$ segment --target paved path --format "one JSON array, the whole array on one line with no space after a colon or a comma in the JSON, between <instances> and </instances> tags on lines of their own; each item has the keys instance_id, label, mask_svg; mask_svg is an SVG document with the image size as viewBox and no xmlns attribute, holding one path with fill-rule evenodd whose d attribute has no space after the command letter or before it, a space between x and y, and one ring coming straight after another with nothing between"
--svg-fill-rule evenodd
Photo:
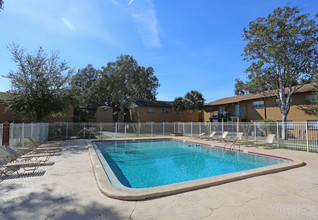
<instances>
[{"instance_id":1,"label":"paved path","mask_svg":"<svg viewBox=\"0 0 318 220\"><path fill-rule=\"evenodd\" d=\"M270 154L300 159L306 162L306 166L286 171L247 179L194 191L145 201L123 201L111 199L102 194L97 187L85 140L80 140L63 142L62 155L49 159L53 164L41 167L42 172L31 177L7 179L0 182L0 220L26 219L128 219L214 219L318 219L318 154L279 149L274 151L262 148L247 148L250 150Z\"/></svg>"},{"instance_id":2,"label":"paved path","mask_svg":"<svg viewBox=\"0 0 318 220\"><path fill-rule=\"evenodd\" d=\"M127 136L116 133L110 132L104 132L102 133L112 138L126 138Z\"/></svg>"}]
</instances>

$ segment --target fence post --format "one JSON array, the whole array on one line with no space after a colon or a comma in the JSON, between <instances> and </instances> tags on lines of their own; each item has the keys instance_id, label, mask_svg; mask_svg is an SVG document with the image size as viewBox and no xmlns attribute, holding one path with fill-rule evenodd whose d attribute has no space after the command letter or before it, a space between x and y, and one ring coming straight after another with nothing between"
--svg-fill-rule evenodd
<instances>
[{"instance_id":1,"label":"fence post","mask_svg":"<svg viewBox=\"0 0 318 220\"><path fill-rule=\"evenodd\" d=\"M163 137L164 135L164 122L162 123L163 127Z\"/></svg>"},{"instance_id":2,"label":"fence post","mask_svg":"<svg viewBox=\"0 0 318 220\"><path fill-rule=\"evenodd\" d=\"M257 135L256 122L254 122L254 138L255 142L257 139Z\"/></svg>"},{"instance_id":3,"label":"fence post","mask_svg":"<svg viewBox=\"0 0 318 220\"><path fill-rule=\"evenodd\" d=\"M102 129L101 126L102 128L101 124L102 124L100 121L100 138L102 138Z\"/></svg>"},{"instance_id":4,"label":"fence post","mask_svg":"<svg viewBox=\"0 0 318 220\"><path fill-rule=\"evenodd\" d=\"M184 127L185 129L184 123L183 121L183 132L181 133L185 134L185 130Z\"/></svg>"},{"instance_id":5,"label":"fence post","mask_svg":"<svg viewBox=\"0 0 318 220\"><path fill-rule=\"evenodd\" d=\"M224 123L223 125L224 122L223 117L221 122L222 128L222 135L224 132Z\"/></svg>"},{"instance_id":6,"label":"fence post","mask_svg":"<svg viewBox=\"0 0 318 220\"><path fill-rule=\"evenodd\" d=\"M279 122L276 122L277 126L277 135L276 133L278 139L279 137Z\"/></svg>"},{"instance_id":7,"label":"fence post","mask_svg":"<svg viewBox=\"0 0 318 220\"><path fill-rule=\"evenodd\" d=\"M153 124L155 123L151 123L151 136L153 136Z\"/></svg>"},{"instance_id":8,"label":"fence post","mask_svg":"<svg viewBox=\"0 0 318 220\"><path fill-rule=\"evenodd\" d=\"M117 135L117 131L118 127L117 129L118 126L118 122L116 122L115 125L115 132Z\"/></svg>"},{"instance_id":9,"label":"fence post","mask_svg":"<svg viewBox=\"0 0 318 220\"><path fill-rule=\"evenodd\" d=\"M84 136L84 140L85 138L85 121L83 124Z\"/></svg>"},{"instance_id":10,"label":"fence post","mask_svg":"<svg viewBox=\"0 0 318 220\"><path fill-rule=\"evenodd\" d=\"M192 121L191 123L191 136L192 138L192 134L193 130L192 131L193 127L192 129L193 123Z\"/></svg>"},{"instance_id":11,"label":"fence post","mask_svg":"<svg viewBox=\"0 0 318 220\"><path fill-rule=\"evenodd\" d=\"M124 133L125 131L125 137L126 135L127 123L125 121L125 128Z\"/></svg>"},{"instance_id":12,"label":"fence post","mask_svg":"<svg viewBox=\"0 0 318 220\"><path fill-rule=\"evenodd\" d=\"M22 123L22 147L26 146L25 145L25 144L24 141L25 143L24 136L24 123Z\"/></svg>"},{"instance_id":13,"label":"fence post","mask_svg":"<svg viewBox=\"0 0 318 220\"><path fill-rule=\"evenodd\" d=\"M3 145L10 146L10 140L11 134L10 136L11 128L10 129L11 125L7 122L3 123L5 124L2 124L2 142L1 144Z\"/></svg>"},{"instance_id":14,"label":"fence post","mask_svg":"<svg viewBox=\"0 0 318 220\"><path fill-rule=\"evenodd\" d=\"M13 145L13 132L14 128L13 130L14 127L14 123L10 123L10 137L9 144L12 149Z\"/></svg>"},{"instance_id":15,"label":"fence post","mask_svg":"<svg viewBox=\"0 0 318 220\"><path fill-rule=\"evenodd\" d=\"M31 124L31 136L33 136L33 121Z\"/></svg>"},{"instance_id":16,"label":"fence post","mask_svg":"<svg viewBox=\"0 0 318 220\"><path fill-rule=\"evenodd\" d=\"M307 152L309 152L309 141L308 130L307 126L308 128L307 120L305 126L306 124L306 142L307 148Z\"/></svg>"},{"instance_id":17,"label":"fence post","mask_svg":"<svg viewBox=\"0 0 318 220\"><path fill-rule=\"evenodd\" d=\"M211 122L209 122L210 134L212 133L211 126Z\"/></svg>"},{"instance_id":18,"label":"fence post","mask_svg":"<svg viewBox=\"0 0 318 220\"><path fill-rule=\"evenodd\" d=\"M49 136L49 123L47 123L46 126L46 133L45 131L46 135L46 140L48 140Z\"/></svg>"},{"instance_id":19,"label":"fence post","mask_svg":"<svg viewBox=\"0 0 318 220\"><path fill-rule=\"evenodd\" d=\"M68 122L66 122L66 141L68 138Z\"/></svg>"},{"instance_id":20,"label":"fence post","mask_svg":"<svg viewBox=\"0 0 318 220\"><path fill-rule=\"evenodd\" d=\"M37 123L37 133L36 138L39 142L40 128L40 123Z\"/></svg>"},{"instance_id":21,"label":"fence post","mask_svg":"<svg viewBox=\"0 0 318 220\"><path fill-rule=\"evenodd\" d=\"M199 124L199 134L203 133L201 131L201 129L202 123L200 121Z\"/></svg>"}]
</instances>

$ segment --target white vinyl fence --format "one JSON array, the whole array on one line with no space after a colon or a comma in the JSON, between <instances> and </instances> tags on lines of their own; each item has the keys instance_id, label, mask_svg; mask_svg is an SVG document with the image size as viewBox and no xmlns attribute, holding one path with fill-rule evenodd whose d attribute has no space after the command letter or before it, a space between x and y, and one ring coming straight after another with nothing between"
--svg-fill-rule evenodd
<instances>
[{"instance_id":1,"label":"white vinyl fence","mask_svg":"<svg viewBox=\"0 0 318 220\"><path fill-rule=\"evenodd\" d=\"M28 144L31 142L28 138L28 137L32 136L39 140L39 136L46 140L48 139L48 123L11 123L10 126L10 139L9 144L10 142L10 147L23 147ZM1 135L2 137L2 133L1 131Z\"/></svg>"},{"instance_id":2,"label":"white vinyl fence","mask_svg":"<svg viewBox=\"0 0 318 220\"><path fill-rule=\"evenodd\" d=\"M30 142L26 137L33 136L39 139L39 136L47 140L60 140L88 138L86 139L117 137L141 137L166 136L172 133L182 133L186 136L196 136L202 133L208 135L214 131L219 135L228 130L230 136L235 136L239 131L244 133L244 139L259 141L265 140L268 134L276 134L275 145L281 148L285 148L315 152L318 152L318 122L288 122L284 124L280 122L267 123L259 122L243 122L235 123L231 122L195 123L190 122L184 123L180 122L168 123L78 123L57 122L53 123L10 124L10 147L24 146ZM282 127L285 126L285 139L282 139ZM2 142L2 131L3 127L1 123L0 128L0 138Z\"/></svg>"}]
</instances>

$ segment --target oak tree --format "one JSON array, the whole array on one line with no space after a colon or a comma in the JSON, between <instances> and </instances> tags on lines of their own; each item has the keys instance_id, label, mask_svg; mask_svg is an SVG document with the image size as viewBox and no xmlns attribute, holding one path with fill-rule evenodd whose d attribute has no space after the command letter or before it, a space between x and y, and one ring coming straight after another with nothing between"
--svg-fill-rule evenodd
<instances>
[{"instance_id":1,"label":"oak tree","mask_svg":"<svg viewBox=\"0 0 318 220\"><path fill-rule=\"evenodd\" d=\"M309 19L309 14L301 14L301 10L297 7L291 7L288 5L283 8L278 8L266 17L261 17L256 20L249 23L249 27L243 29L243 38L247 43L244 49L244 60L248 61L250 64L246 70L250 83L254 79L262 79L265 87L272 95L276 96L279 101L282 118L282 138L285 139L285 124L290 107L291 95L296 92L306 83L310 82L317 73L318 55L317 44L318 46L318 27L314 20Z\"/></svg>"},{"instance_id":2,"label":"oak tree","mask_svg":"<svg viewBox=\"0 0 318 220\"><path fill-rule=\"evenodd\" d=\"M35 54L26 51L27 50L15 44L8 45L8 47L17 66L16 70L10 72L4 76L10 80L11 85L11 89L5 94L4 98L8 108L12 110L14 113L40 121L47 115L55 116L69 109L72 99L69 88L69 79L72 72L65 61L61 61L58 52L54 52L50 55L45 53L42 47L39 48Z\"/></svg>"}]
</instances>

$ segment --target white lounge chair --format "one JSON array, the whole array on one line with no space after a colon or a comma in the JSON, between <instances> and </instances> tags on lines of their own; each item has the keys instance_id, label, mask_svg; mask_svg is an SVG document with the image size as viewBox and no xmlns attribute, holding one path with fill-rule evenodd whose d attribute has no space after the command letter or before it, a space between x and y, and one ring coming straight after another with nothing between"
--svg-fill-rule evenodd
<instances>
[{"instance_id":1,"label":"white lounge chair","mask_svg":"<svg viewBox=\"0 0 318 220\"><path fill-rule=\"evenodd\" d=\"M200 139L205 136L205 133L202 133L196 136L192 136L195 138L199 138Z\"/></svg>"},{"instance_id":2,"label":"white lounge chair","mask_svg":"<svg viewBox=\"0 0 318 220\"><path fill-rule=\"evenodd\" d=\"M200 139L205 136L205 133L201 133L200 135L199 133L199 137Z\"/></svg>"},{"instance_id":3,"label":"white lounge chair","mask_svg":"<svg viewBox=\"0 0 318 220\"><path fill-rule=\"evenodd\" d=\"M11 159L11 161L16 161L14 162L20 161L18 162L36 161L42 163L44 163L48 161L51 155L52 154L41 154L43 153L37 154L21 154L18 152L14 150L7 146L3 145L0 147L0 148L8 153ZM40 158L44 158L45 159L40 159ZM31 160L34 159L36 160Z\"/></svg>"},{"instance_id":4,"label":"white lounge chair","mask_svg":"<svg viewBox=\"0 0 318 220\"><path fill-rule=\"evenodd\" d=\"M270 145L274 143L274 140L276 135L274 134L268 134L266 140L264 141L255 141L255 146L256 144L265 145Z\"/></svg>"},{"instance_id":5,"label":"white lounge chair","mask_svg":"<svg viewBox=\"0 0 318 220\"><path fill-rule=\"evenodd\" d=\"M228 133L226 130L225 133L224 131L222 135L220 139L219 137L219 141L224 142L224 141L228 141L227 138Z\"/></svg>"},{"instance_id":6,"label":"white lounge chair","mask_svg":"<svg viewBox=\"0 0 318 220\"><path fill-rule=\"evenodd\" d=\"M15 172L19 175L20 175L23 173L20 173L19 170L22 169L24 170L23 175L25 172L29 172L34 173L42 163L40 161L34 160L24 160L26 161L20 160L15 160L7 163L0 161L0 177L6 177Z\"/></svg>"},{"instance_id":7,"label":"white lounge chair","mask_svg":"<svg viewBox=\"0 0 318 220\"><path fill-rule=\"evenodd\" d=\"M58 143L54 143L42 144L37 141L34 137L31 136L27 138L31 141L32 144L29 146L35 149L38 149L38 151L58 151L60 147L60 144Z\"/></svg>"},{"instance_id":8,"label":"white lounge chair","mask_svg":"<svg viewBox=\"0 0 318 220\"><path fill-rule=\"evenodd\" d=\"M216 133L217 132L213 132L208 136L208 140L212 140L216 138L214 137Z\"/></svg>"}]
</instances>

